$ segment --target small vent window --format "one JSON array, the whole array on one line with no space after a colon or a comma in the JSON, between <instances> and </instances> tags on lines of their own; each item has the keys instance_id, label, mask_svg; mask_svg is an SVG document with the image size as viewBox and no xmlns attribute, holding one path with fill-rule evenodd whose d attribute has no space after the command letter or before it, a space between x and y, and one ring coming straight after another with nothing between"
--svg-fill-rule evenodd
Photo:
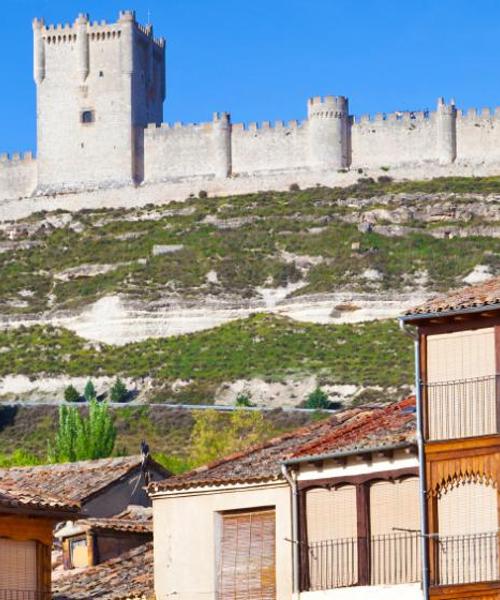
<instances>
[{"instance_id":1,"label":"small vent window","mask_svg":"<svg viewBox=\"0 0 500 600\"><path fill-rule=\"evenodd\" d=\"M95 120L95 116L94 111L90 110L86 110L81 113L81 122L85 124L93 123Z\"/></svg>"}]
</instances>

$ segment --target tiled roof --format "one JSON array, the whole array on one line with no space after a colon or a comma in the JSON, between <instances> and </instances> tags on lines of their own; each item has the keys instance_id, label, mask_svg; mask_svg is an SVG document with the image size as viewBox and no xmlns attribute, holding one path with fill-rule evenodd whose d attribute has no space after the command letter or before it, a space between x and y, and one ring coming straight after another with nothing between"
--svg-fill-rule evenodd
<instances>
[{"instance_id":1,"label":"tiled roof","mask_svg":"<svg viewBox=\"0 0 500 600\"><path fill-rule=\"evenodd\" d=\"M414 442L415 418L413 410L414 398L410 398L391 405L373 405L348 409L337 413L330 418L288 433L242 452L236 453L202 467L193 470L188 473L150 484L149 492L153 494L161 491L192 488L205 485L218 486L239 483L249 483L282 479L281 462L294 457L310 455L314 456L328 452L368 449L384 445L389 446L406 442L410 444Z\"/></svg>"},{"instance_id":2,"label":"tiled roof","mask_svg":"<svg viewBox=\"0 0 500 600\"><path fill-rule=\"evenodd\" d=\"M398 445L415 444L415 400L413 396L401 401L384 407L361 409L359 413L344 423L307 444L303 444L292 454L287 458L310 458L338 453L363 452L373 449Z\"/></svg>"},{"instance_id":3,"label":"tiled roof","mask_svg":"<svg viewBox=\"0 0 500 600\"><path fill-rule=\"evenodd\" d=\"M10 489L4 489L0 482L0 513L2 508L16 509L56 511L64 511L75 512L79 510L79 503L54 496L45 494L41 495L28 492L24 490Z\"/></svg>"},{"instance_id":4,"label":"tiled roof","mask_svg":"<svg viewBox=\"0 0 500 600\"><path fill-rule=\"evenodd\" d=\"M149 599L154 597L153 586L153 542L148 542L104 563L81 570L69 571L55 580L52 585L52 600L87 600L91 598L102 600L120 600L128 598L145 598Z\"/></svg>"},{"instance_id":5,"label":"tiled roof","mask_svg":"<svg viewBox=\"0 0 500 600\"><path fill-rule=\"evenodd\" d=\"M26 493L44 497L52 495L76 502L85 502L96 493L126 475L141 464L142 457L134 456L82 461L77 462L27 467L17 467L6 469L0 469L0 488L8 492L21 490Z\"/></svg>"},{"instance_id":6,"label":"tiled roof","mask_svg":"<svg viewBox=\"0 0 500 600\"><path fill-rule=\"evenodd\" d=\"M150 507L145 507L133 505L120 513L112 517L94 518L81 519L59 530L56 536L62 538L74 535L79 534L85 531L108 531L149 534L153 531L152 510Z\"/></svg>"},{"instance_id":7,"label":"tiled roof","mask_svg":"<svg viewBox=\"0 0 500 600\"><path fill-rule=\"evenodd\" d=\"M425 303L408 311L406 315L410 316L415 315L454 312L458 312L469 309L478 308L485 306L495 306L500 307L500 277L496 277L480 284L466 287L452 292L448 294L439 296L429 300Z\"/></svg>"}]
</instances>

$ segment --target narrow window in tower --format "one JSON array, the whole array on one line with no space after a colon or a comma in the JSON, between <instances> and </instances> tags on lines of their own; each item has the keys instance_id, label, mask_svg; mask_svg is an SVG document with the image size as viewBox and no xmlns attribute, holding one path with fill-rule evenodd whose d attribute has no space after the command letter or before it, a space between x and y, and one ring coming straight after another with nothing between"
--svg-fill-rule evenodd
<instances>
[{"instance_id":1,"label":"narrow window in tower","mask_svg":"<svg viewBox=\"0 0 500 600\"><path fill-rule=\"evenodd\" d=\"M103 71L99 71L99 77L103 77L104 75Z\"/></svg>"},{"instance_id":2,"label":"narrow window in tower","mask_svg":"<svg viewBox=\"0 0 500 600\"><path fill-rule=\"evenodd\" d=\"M81 113L81 121L83 124L87 124L92 123L95 121L95 116L94 111L90 110L86 110Z\"/></svg>"}]
</instances>

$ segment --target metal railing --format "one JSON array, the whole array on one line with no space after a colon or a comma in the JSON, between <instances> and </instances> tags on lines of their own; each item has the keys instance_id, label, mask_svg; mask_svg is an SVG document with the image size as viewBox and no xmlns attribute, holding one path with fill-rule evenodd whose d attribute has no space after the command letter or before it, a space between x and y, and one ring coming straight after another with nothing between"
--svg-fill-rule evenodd
<instances>
[{"instance_id":1,"label":"metal railing","mask_svg":"<svg viewBox=\"0 0 500 600\"><path fill-rule=\"evenodd\" d=\"M421 576L420 549L420 534L416 532L373 536L369 538L347 538L335 540L324 540L307 544L308 590L315 591L360 585L393 585L418 582ZM362 571L367 581L362 581L359 575ZM366 565L359 564L366 560Z\"/></svg>"},{"instance_id":2,"label":"metal railing","mask_svg":"<svg viewBox=\"0 0 500 600\"><path fill-rule=\"evenodd\" d=\"M53 595L49 592L38 591L34 590L16 589L12 589L10 588L6 589L0 587L0 600L51 600Z\"/></svg>"},{"instance_id":3,"label":"metal railing","mask_svg":"<svg viewBox=\"0 0 500 600\"><path fill-rule=\"evenodd\" d=\"M421 578L421 558L420 553L421 545L419 532L412 533L380 535L370 538L370 584L375 585L393 585L419 582Z\"/></svg>"},{"instance_id":4,"label":"metal railing","mask_svg":"<svg viewBox=\"0 0 500 600\"><path fill-rule=\"evenodd\" d=\"M499 546L500 542L499 532L482 533L451 536L438 536L431 538L431 544L434 568L431 584L436 585L451 585L493 581L500 580Z\"/></svg>"},{"instance_id":5,"label":"metal railing","mask_svg":"<svg viewBox=\"0 0 500 600\"><path fill-rule=\"evenodd\" d=\"M497 390L500 390L500 374L488 376L441 382L435 382L423 384L423 388L427 402L428 427L427 436L429 440L454 439L478 436L497 433L497 415L496 404Z\"/></svg>"}]
</instances>

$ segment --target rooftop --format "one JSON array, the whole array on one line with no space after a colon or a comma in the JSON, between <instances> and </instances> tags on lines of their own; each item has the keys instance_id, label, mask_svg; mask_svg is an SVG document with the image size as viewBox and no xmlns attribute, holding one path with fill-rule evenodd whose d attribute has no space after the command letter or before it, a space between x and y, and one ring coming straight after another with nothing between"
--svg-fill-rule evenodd
<instances>
[{"instance_id":1,"label":"rooftop","mask_svg":"<svg viewBox=\"0 0 500 600\"><path fill-rule=\"evenodd\" d=\"M135 505L130 505L127 509L112 517L94 518L81 519L73 523L67 524L56 533L56 537L63 538L79 534L88 531L96 532L98 531L146 534L152 534L153 529L152 512L152 508Z\"/></svg>"},{"instance_id":2,"label":"rooftop","mask_svg":"<svg viewBox=\"0 0 500 600\"><path fill-rule=\"evenodd\" d=\"M97 493L116 481L124 477L141 465L142 459L140 455L132 456L82 461L70 463L0 469L0 489L7 493L18 494L22 493L36 497L46 498L54 496L64 498L68 501L84 503ZM166 472L161 466L154 464L160 469Z\"/></svg>"},{"instance_id":3,"label":"rooftop","mask_svg":"<svg viewBox=\"0 0 500 600\"><path fill-rule=\"evenodd\" d=\"M486 307L500 308L500 277L496 277L485 282L453 291L445 295L438 296L408 311L403 319L406 317L441 314L466 312L475 309Z\"/></svg>"},{"instance_id":4,"label":"rooftop","mask_svg":"<svg viewBox=\"0 0 500 600\"><path fill-rule=\"evenodd\" d=\"M95 566L80 570L69 571L52 583L52 600L86 600L90 598L98 598L102 600L119 600L131 598L153 598L153 542L148 543L137 547L115 558Z\"/></svg>"},{"instance_id":5,"label":"rooftop","mask_svg":"<svg viewBox=\"0 0 500 600\"><path fill-rule=\"evenodd\" d=\"M150 484L149 489L150 493L203 486L219 486L232 484L282 480L281 463L290 460L309 457L313 459L322 455L349 452L360 453L381 447L392 447L396 445L413 445L415 441L415 399L411 397L399 402L388 405L377 404L347 409L339 412L327 419L288 433L246 450L229 456L181 475Z\"/></svg>"},{"instance_id":6,"label":"rooftop","mask_svg":"<svg viewBox=\"0 0 500 600\"><path fill-rule=\"evenodd\" d=\"M38 511L43 509L44 513L51 512L67 512L74 513L79 510L79 503L56 496L52 494L38 494L23 490L5 489L0 480L0 513L2 509L15 510Z\"/></svg>"}]
</instances>

